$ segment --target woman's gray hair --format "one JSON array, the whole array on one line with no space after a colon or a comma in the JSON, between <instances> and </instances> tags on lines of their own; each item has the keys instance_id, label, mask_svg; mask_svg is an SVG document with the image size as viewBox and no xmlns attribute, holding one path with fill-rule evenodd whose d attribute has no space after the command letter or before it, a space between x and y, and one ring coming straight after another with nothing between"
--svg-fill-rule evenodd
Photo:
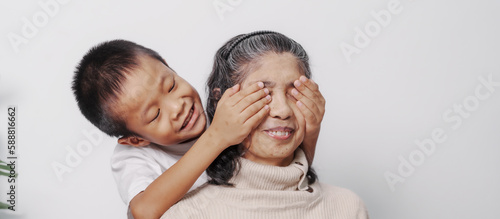
<instances>
[{"instance_id":1,"label":"woman's gray hair","mask_svg":"<svg viewBox=\"0 0 500 219\"><path fill-rule=\"evenodd\" d=\"M258 31L247 34L242 34L232 38L221 47L217 52L214 59L214 63L212 71L207 82L207 91L209 95L207 105L207 113L210 121L212 121L218 101L225 90L243 81L247 74L255 68L263 56L271 52L276 54L289 53L297 58L297 62L301 71L307 78L311 78L311 73L309 65L309 58L306 52L300 44L280 33L269 31Z\"/></svg>"},{"instance_id":2,"label":"woman's gray hair","mask_svg":"<svg viewBox=\"0 0 500 219\"><path fill-rule=\"evenodd\" d=\"M271 53L281 54L284 53L289 53L296 57L300 71L308 78L312 77L309 65L309 58L306 52L300 44L280 33L269 31L257 31L251 33L238 35L227 42L216 52L212 71L207 81L207 87L208 97L206 110L210 123L212 120L219 100L224 92L229 88L240 83L246 78L247 74L257 67L261 58L265 55ZM237 158L241 156L242 151L237 147L229 147L221 153L215 161L211 164L207 170L207 174L211 177L210 183L221 185L229 185L228 181L238 169L239 164ZM308 174L309 182L312 183L317 179L311 168Z\"/></svg>"}]
</instances>

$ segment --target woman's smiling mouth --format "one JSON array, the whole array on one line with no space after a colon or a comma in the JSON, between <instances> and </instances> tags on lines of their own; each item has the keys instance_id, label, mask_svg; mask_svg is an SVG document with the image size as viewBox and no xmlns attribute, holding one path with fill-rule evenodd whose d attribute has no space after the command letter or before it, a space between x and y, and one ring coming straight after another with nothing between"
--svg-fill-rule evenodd
<instances>
[{"instance_id":1,"label":"woman's smiling mouth","mask_svg":"<svg viewBox=\"0 0 500 219\"><path fill-rule=\"evenodd\" d=\"M274 128L273 128L265 130L264 131L267 135L274 139L281 140L285 140L291 137L294 131L295 130L289 127L276 127Z\"/></svg>"}]
</instances>

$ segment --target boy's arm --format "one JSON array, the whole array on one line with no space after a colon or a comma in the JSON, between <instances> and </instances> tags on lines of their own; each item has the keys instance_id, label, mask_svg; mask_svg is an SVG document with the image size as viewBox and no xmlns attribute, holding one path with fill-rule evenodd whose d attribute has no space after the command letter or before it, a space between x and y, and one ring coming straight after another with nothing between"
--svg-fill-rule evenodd
<instances>
[{"instance_id":1,"label":"boy's arm","mask_svg":"<svg viewBox=\"0 0 500 219\"><path fill-rule=\"evenodd\" d=\"M301 146L305 153L310 166L312 164L314 157L316 145L319 136L321 124L325 111L325 106L326 102L319 89L318 85L312 80L308 79L304 76L301 76L298 80L294 81L295 89L292 89L291 93L296 100L297 100L296 105L300 109L306 120L306 131L305 136L303 142Z\"/></svg>"},{"instance_id":2,"label":"boy's arm","mask_svg":"<svg viewBox=\"0 0 500 219\"><path fill-rule=\"evenodd\" d=\"M234 86L226 91L219 102L212 123L191 148L180 160L162 174L155 180L142 192L136 195L130 202L130 209L135 219L148 218L160 218L168 209L185 195L203 172L217 157L226 147L240 143L247 137L251 130L255 128L268 113L269 108L267 104L270 100L267 89L263 89L263 82L259 82L239 92L239 85Z\"/></svg>"}]
</instances>

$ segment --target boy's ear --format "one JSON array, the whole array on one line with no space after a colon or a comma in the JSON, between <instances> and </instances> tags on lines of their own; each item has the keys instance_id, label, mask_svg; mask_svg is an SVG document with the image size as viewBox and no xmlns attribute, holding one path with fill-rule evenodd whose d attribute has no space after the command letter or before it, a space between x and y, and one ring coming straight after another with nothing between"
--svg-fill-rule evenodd
<instances>
[{"instance_id":1,"label":"boy's ear","mask_svg":"<svg viewBox=\"0 0 500 219\"><path fill-rule=\"evenodd\" d=\"M151 142L145 139L135 136L129 136L125 137L122 137L118 139L118 143L120 144L133 146L136 147L140 147L149 145Z\"/></svg>"}]
</instances>

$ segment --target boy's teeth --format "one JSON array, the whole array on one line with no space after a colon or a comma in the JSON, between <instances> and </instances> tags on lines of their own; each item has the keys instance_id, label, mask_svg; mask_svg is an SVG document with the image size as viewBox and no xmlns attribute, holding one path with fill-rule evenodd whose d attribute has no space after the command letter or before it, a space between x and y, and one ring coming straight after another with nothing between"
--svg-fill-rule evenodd
<instances>
[{"instance_id":1,"label":"boy's teeth","mask_svg":"<svg viewBox=\"0 0 500 219\"><path fill-rule=\"evenodd\" d=\"M277 136L288 136L290 132L286 131L270 131L271 134Z\"/></svg>"},{"instance_id":2,"label":"boy's teeth","mask_svg":"<svg viewBox=\"0 0 500 219\"><path fill-rule=\"evenodd\" d=\"M183 129L189 122L193 113L193 109L192 108L189 112L187 119L185 120L183 125L182 126Z\"/></svg>"}]
</instances>

